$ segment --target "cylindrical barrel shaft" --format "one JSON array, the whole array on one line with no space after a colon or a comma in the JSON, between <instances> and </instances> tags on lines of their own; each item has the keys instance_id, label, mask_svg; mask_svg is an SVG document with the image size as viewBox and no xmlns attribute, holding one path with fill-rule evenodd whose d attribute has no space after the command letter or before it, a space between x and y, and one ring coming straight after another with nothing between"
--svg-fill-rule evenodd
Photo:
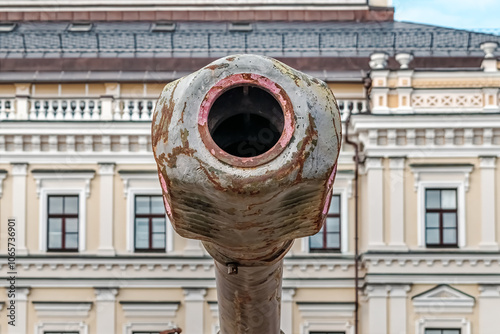
<instances>
[{"instance_id":1,"label":"cylindrical barrel shaft","mask_svg":"<svg viewBox=\"0 0 500 334\"><path fill-rule=\"evenodd\" d=\"M280 313L281 291L283 260L281 260L271 266L249 267L239 267L237 274L230 274L226 265L215 262L218 298L220 325L221 323L220 334L280 334Z\"/></svg>"}]
</instances>

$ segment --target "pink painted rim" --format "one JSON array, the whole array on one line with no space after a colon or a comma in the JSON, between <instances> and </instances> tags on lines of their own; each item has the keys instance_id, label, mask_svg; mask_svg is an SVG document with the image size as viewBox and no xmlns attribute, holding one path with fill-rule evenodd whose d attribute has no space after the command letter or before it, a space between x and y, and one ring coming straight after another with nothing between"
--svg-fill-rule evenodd
<instances>
[{"instance_id":1,"label":"pink painted rim","mask_svg":"<svg viewBox=\"0 0 500 334\"><path fill-rule=\"evenodd\" d=\"M209 90L201 104L198 120L198 128L202 139L209 152L218 159L231 165L238 167L255 167L266 163L274 159L284 150L291 140L295 126L293 107L288 96L281 86L269 79L261 75L245 73L231 75L219 81ZM268 151L258 156L247 158L238 157L230 154L221 149L213 140L208 128L208 117L212 106L216 99L229 89L246 85L254 86L264 90L271 94L278 102L282 109L284 117L284 125L282 134L277 143Z\"/></svg>"}]
</instances>

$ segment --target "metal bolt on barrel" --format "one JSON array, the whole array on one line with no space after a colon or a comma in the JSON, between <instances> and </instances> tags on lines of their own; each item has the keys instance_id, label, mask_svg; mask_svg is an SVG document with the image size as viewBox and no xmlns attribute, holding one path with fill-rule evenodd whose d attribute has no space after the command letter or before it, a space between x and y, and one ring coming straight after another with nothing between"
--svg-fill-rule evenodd
<instances>
[{"instance_id":1,"label":"metal bolt on barrel","mask_svg":"<svg viewBox=\"0 0 500 334\"><path fill-rule=\"evenodd\" d=\"M206 250L214 259L221 334L279 334L283 259L295 239L312 235L320 230L325 220L329 205L341 140L341 121L335 98L325 83L293 69L278 61L267 57L252 55L236 55L219 59L198 71L167 85L162 92L153 115L152 128L152 146L157 165L166 211L175 230L183 237L201 240Z\"/></svg>"}]
</instances>

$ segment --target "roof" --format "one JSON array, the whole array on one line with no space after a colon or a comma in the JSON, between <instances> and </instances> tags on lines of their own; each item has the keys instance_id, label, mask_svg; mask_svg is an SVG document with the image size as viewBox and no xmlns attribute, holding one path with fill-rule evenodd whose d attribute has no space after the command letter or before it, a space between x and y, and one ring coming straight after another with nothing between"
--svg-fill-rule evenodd
<instances>
[{"instance_id":1,"label":"roof","mask_svg":"<svg viewBox=\"0 0 500 334\"><path fill-rule=\"evenodd\" d=\"M417 57L481 57L485 54L480 49L481 42L492 41L500 42L500 36L405 22L350 22L251 22L251 31L229 31L230 22L177 22L173 32L152 32L153 22L95 22L89 32L68 32L69 22L33 22L19 23L12 32L0 32L0 59L52 58L180 58L219 57L236 53L252 53L278 57L366 57L374 51L384 51L391 55L400 52L411 52Z\"/></svg>"}]
</instances>

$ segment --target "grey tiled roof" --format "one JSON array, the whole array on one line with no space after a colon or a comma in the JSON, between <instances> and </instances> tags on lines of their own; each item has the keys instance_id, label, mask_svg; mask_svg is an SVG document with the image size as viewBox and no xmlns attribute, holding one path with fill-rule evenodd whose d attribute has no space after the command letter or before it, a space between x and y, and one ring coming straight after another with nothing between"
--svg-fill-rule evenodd
<instances>
[{"instance_id":1,"label":"grey tiled roof","mask_svg":"<svg viewBox=\"0 0 500 334\"><path fill-rule=\"evenodd\" d=\"M324 56L328 57L343 56L366 56L375 51L384 51L390 54L403 51L412 52L417 56L483 56L479 46L483 41L496 41L500 43L500 36L404 22L253 22L251 32L237 32L229 31L227 22L177 22L175 32L151 32L151 22L95 22L90 32L70 32L66 29L70 23L53 23L20 23L13 32L0 33L0 58L47 58L70 57L215 57L235 53L254 53L280 57Z\"/></svg>"}]
</instances>

